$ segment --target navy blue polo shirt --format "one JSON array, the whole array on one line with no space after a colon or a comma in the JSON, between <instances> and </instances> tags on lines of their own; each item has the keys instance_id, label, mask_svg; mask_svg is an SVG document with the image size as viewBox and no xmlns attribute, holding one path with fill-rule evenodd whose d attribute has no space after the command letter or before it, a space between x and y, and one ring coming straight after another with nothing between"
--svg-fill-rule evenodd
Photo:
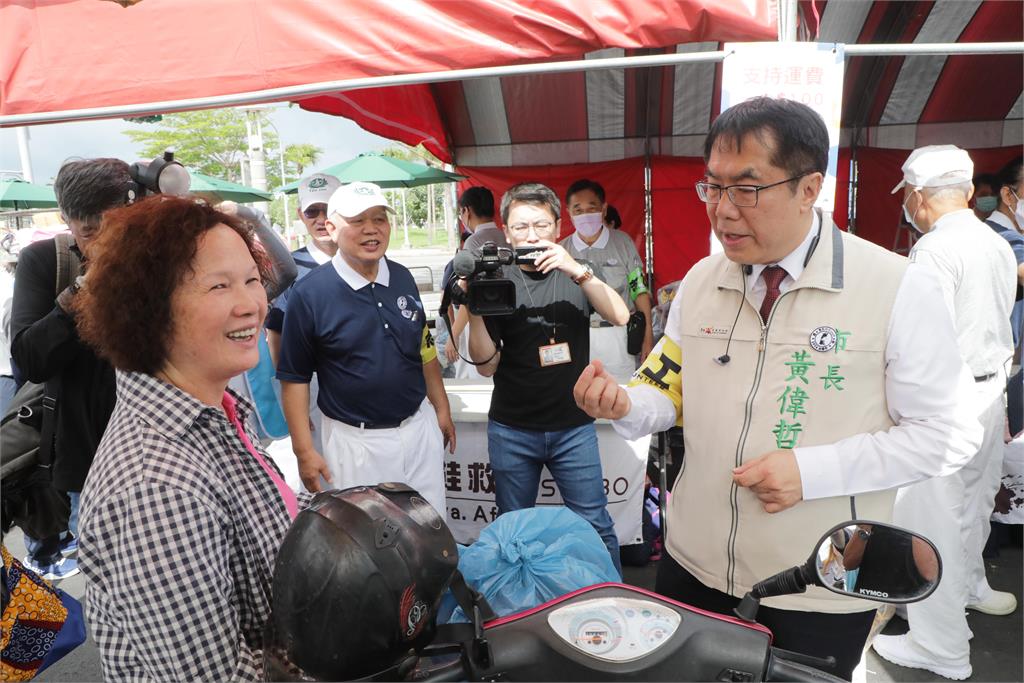
<instances>
[{"instance_id":1,"label":"navy blue polo shirt","mask_svg":"<svg viewBox=\"0 0 1024 683\"><path fill-rule=\"evenodd\" d=\"M285 289L273 302L268 311L264 327L279 333L282 331L285 312L287 308L287 303L292 287ZM297 271L296 282L321 265L315 259L311 250L316 250L315 246L311 245L290 252L296 265Z\"/></svg>"},{"instance_id":2,"label":"navy blue polo shirt","mask_svg":"<svg viewBox=\"0 0 1024 683\"><path fill-rule=\"evenodd\" d=\"M315 371L319 379L318 405L324 414L333 419L346 422L389 423L406 419L418 409L426 395L423 362L437 356L426 328L426 321L415 280L407 268L385 258L381 262L377 281L372 283L358 282L355 288L340 275L339 270L354 275L338 254L330 263L314 270L292 287L285 314L277 379L307 384Z\"/></svg>"}]
</instances>

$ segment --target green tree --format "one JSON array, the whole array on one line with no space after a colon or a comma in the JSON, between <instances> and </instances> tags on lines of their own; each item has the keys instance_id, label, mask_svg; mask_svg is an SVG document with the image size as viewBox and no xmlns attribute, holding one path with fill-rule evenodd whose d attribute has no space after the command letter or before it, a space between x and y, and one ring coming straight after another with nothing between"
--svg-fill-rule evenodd
<instances>
[{"instance_id":1,"label":"green tree","mask_svg":"<svg viewBox=\"0 0 1024 683\"><path fill-rule=\"evenodd\" d=\"M443 221L443 211L444 193L430 185L407 189L406 202L410 227L422 227L428 230L432 243L436 229ZM380 152L384 156L424 164L437 168L442 168L444 164L421 145L414 147L398 144L389 146ZM400 197L396 196L395 210L401 218Z\"/></svg>"},{"instance_id":2,"label":"green tree","mask_svg":"<svg viewBox=\"0 0 1024 683\"><path fill-rule=\"evenodd\" d=\"M287 146L285 150L284 157L286 172L295 178L300 178L305 174L307 169L315 165L322 155L323 150L315 145L308 143L301 143Z\"/></svg>"},{"instance_id":3,"label":"green tree","mask_svg":"<svg viewBox=\"0 0 1024 683\"><path fill-rule=\"evenodd\" d=\"M146 129L124 132L132 141L140 145L140 158L151 158L161 154L168 148L174 149L176 159L189 168L202 173L235 182L242 182L241 161L247 157L248 143L245 112L237 108L167 114L154 121L141 119L126 119ZM280 177L278 136L267 123L268 117L264 111L257 113L264 123L262 127L267 186L271 190L299 177L321 157L323 149L308 143L288 145L284 151L284 163L287 180Z\"/></svg>"},{"instance_id":4,"label":"green tree","mask_svg":"<svg viewBox=\"0 0 1024 683\"><path fill-rule=\"evenodd\" d=\"M174 150L175 158L187 167L208 175L241 183L241 160L246 157L248 146L245 113L237 109L221 109L167 114L149 130L129 130L124 133L134 142L141 145L141 153L144 158L156 157L169 147ZM268 186L277 186L270 183L270 176L275 176L268 150L277 149L277 136L267 125L263 129L264 149L267 160Z\"/></svg>"}]
</instances>

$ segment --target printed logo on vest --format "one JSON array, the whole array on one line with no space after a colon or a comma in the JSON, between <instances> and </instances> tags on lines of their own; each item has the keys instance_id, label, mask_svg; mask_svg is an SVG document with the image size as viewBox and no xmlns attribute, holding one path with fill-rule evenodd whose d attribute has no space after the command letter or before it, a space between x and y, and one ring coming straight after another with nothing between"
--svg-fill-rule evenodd
<instances>
[{"instance_id":1,"label":"printed logo on vest","mask_svg":"<svg viewBox=\"0 0 1024 683\"><path fill-rule=\"evenodd\" d=\"M819 326L812 331L809 336L809 343L812 349L821 352L826 352L830 351L836 347L838 336L837 330L830 326Z\"/></svg>"},{"instance_id":2,"label":"printed logo on vest","mask_svg":"<svg viewBox=\"0 0 1024 683\"><path fill-rule=\"evenodd\" d=\"M408 299L404 296L399 296L396 301L396 303L399 309L404 311L408 306Z\"/></svg>"},{"instance_id":3,"label":"printed logo on vest","mask_svg":"<svg viewBox=\"0 0 1024 683\"><path fill-rule=\"evenodd\" d=\"M726 337L729 333L729 328L709 326L701 326L699 329L699 334L703 336Z\"/></svg>"}]
</instances>

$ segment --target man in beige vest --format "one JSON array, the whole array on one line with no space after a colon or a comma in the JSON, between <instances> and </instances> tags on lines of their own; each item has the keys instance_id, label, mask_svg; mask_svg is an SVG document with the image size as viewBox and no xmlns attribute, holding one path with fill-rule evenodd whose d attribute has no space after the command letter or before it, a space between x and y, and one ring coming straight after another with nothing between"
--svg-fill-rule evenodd
<instances>
[{"instance_id":1,"label":"man in beige vest","mask_svg":"<svg viewBox=\"0 0 1024 683\"><path fill-rule=\"evenodd\" d=\"M957 470L980 444L980 425L957 399L957 391L974 384L958 354L954 329L937 283L925 269L824 222L814 207L826 171L829 143L824 121L811 109L793 101L756 98L727 109L715 120L705 144L706 179L695 186L724 252L701 260L685 277L671 307L665 334L625 390L596 362L585 368L574 390L577 403L591 416L613 419L616 430L628 439L683 423L686 459L671 496L667 520L667 553L659 567L656 591L706 609L728 614L755 582L805 560L824 531L851 518L885 522L891 518L895 487ZM774 632L778 647L837 660L836 674L849 678L861 655L876 604L811 587L805 594L766 599L757 618Z\"/></svg>"},{"instance_id":2,"label":"man in beige vest","mask_svg":"<svg viewBox=\"0 0 1024 683\"><path fill-rule=\"evenodd\" d=\"M875 651L887 660L905 667L925 669L959 681L972 675L969 640L971 635L963 610L968 606L993 614L1011 614L1017 606L1014 594L992 590L986 579L982 553L990 528L990 519L1001 476L1005 413L1004 392L1013 346L1010 318L1017 286L1017 264L1009 243L976 217L968 203L972 193L973 162L967 152L952 145L932 145L915 150L903 165L903 179L892 192L903 191L903 208L909 223L923 234L911 252L910 259L933 270L942 287L945 302L956 327L959 350L972 375L975 412L986 433L979 450L960 471L902 489L897 496L894 521L928 537L935 543L945 561L943 579L935 593L920 603L906 605L910 631L904 635L878 636L874 643Z\"/></svg>"}]
</instances>

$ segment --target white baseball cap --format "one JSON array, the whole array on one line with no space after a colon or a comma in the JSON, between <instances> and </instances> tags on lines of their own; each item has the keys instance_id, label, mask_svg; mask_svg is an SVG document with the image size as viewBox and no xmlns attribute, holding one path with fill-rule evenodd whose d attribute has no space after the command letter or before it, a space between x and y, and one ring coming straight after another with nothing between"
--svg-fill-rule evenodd
<instances>
[{"instance_id":1,"label":"white baseball cap","mask_svg":"<svg viewBox=\"0 0 1024 683\"><path fill-rule=\"evenodd\" d=\"M341 186L341 182L334 176L322 173L315 173L300 180L298 192L300 211L304 211L313 204L321 203L326 204L333 193Z\"/></svg>"},{"instance_id":2,"label":"white baseball cap","mask_svg":"<svg viewBox=\"0 0 1024 683\"><path fill-rule=\"evenodd\" d=\"M906 185L917 188L938 187L972 181L974 168L973 162L966 151L952 145L934 145L915 149L902 166L903 180L893 188L892 193L895 193Z\"/></svg>"},{"instance_id":3,"label":"white baseball cap","mask_svg":"<svg viewBox=\"0 0 1024 683\"><path fill-rule=\"evenodd\" d=\"M370 208L378 206L382 206L393 213L380 187L374 183L364 182L353 182L342 186L332 194L328 203L327 218L336 213L345 218L355 217Z\"/></svg>"}]
</instances>

